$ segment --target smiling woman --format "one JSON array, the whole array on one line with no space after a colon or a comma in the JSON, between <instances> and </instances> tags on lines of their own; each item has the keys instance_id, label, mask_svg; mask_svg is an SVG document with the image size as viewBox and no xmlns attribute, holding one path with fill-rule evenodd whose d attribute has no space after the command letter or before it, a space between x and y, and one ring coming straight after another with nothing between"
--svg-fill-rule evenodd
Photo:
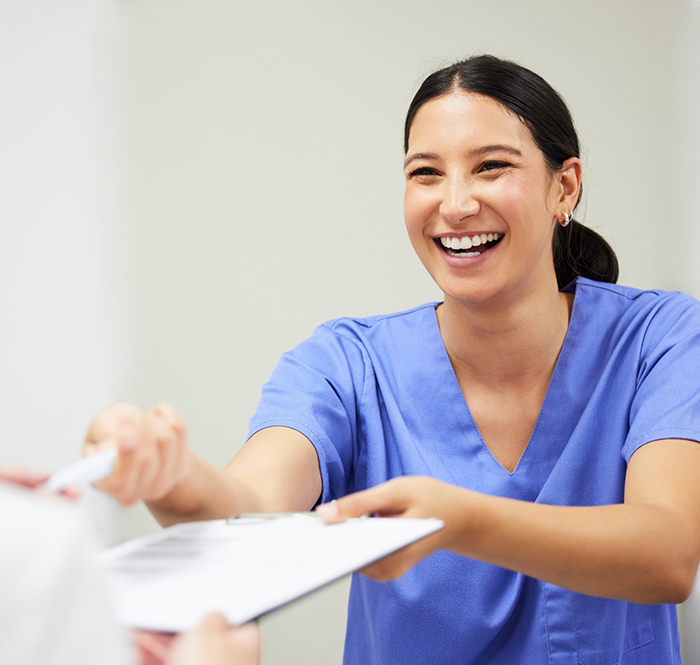
<instances>
[{"instance_id":1,"label":"smiling woman","mask_svg":"<svg viewBox=\"0 0 700 665\"><path fill-rule=\"evenodd\" d=\"M223 471L212 466L187 449L185 427L174 408L164 405L145 413L128 405L116 405L100 415L87 434L86 453L111 444L120 447L116 471L99 486L126 504L143 498L162 524L248 512L302 510L337 499L318 509L329 521L365 514L442 518L445 529L372 566L352 581L346 646L346 663L541 663L666 665L680 662L675 604L689 595L700 554L700 303L684 295L616 286L617 260L605 240L571 219L581 194L581 165L574 125L563 101L543 79L517 64L481 55L432 74L418 91L406 119L405 220L413 248L444 294L444 301L386 316L330 321L283 358L264 389L246 444Z\"/></svg>"},{"instance_id":2,"label":"smiling woman","mask_svg":"<svg viewBox=\"0 0 700 665\"><path fill-rule=\"evenodd\" d=\"M447 297L465 301L521 298L535 293L534 282L551 280L556 293L556 280L550 242L557 220L575 205L579 189L581 166L577 158L570 158L553 174L525 124L496 101L483 95L465 92L458 89L425 102L415 115L411 129L406 163L405 218L412 245L428 271ZM462 241L473 251L461 252Z\"/></svg>"}]
</instances>

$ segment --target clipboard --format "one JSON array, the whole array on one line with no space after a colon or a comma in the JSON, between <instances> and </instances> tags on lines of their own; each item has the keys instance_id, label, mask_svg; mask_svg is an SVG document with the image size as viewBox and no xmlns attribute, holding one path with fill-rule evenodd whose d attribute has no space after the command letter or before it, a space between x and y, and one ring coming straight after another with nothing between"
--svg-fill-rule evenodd
<instances>
[{"instance_id":1,"label":"clipboard","mask_svg":"<svg viewBox=\"0 0 700 665\"><path fill-rule=\"evenodd\" d=\"M367 518L330 525L315 517L284 514L273 519L261 516L178 524L153 535L128 542L100 553L99 560L106 573L116 601L117 618L125 626L153 631L179 632L193 628L210 612L221 612L230 625L242 625L366 566L411 543L439 530L444 525L439 519Z\"/></svg>"}]
</instances>

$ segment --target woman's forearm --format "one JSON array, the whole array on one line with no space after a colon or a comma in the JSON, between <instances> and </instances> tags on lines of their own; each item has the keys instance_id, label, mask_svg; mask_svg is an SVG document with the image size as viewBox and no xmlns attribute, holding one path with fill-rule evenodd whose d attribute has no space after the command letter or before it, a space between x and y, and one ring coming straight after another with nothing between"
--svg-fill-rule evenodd
<instances>
[{"instance_id":1,"label":"woman's forearm","mask_svg":"<svg viewBox=\"0 0 700 665\"><path fill-rule=\"evenodd\" d=\"M692 440L663 440L648 443L635 453L628 464L624 503L589 507L547 505L482 494L430 478L402 477L341 499L320 509L327 521L336 521L365 514L415 518L437 517L445 522L442 530L368 567L364 573L377 580L395 579L436 549L443 549L500 566L584 594L650 604L682 602L692 588L700 557L700 485L696 482L700 469L700 445Z\"/></svg>"},{"instance_id":2,"label":"woman's forearm","mask_svg":"<svg viewBox=\"0 0 700 665\"><path fill-rule=\"evenodd\" d=\"M282 427L271 427L254 434L238 452L224 471L191 452L187 473L162 500L147 502L148 507L162 525L168 525L176 522L223 518L235 514L251 512L309 511L318 500L322 487L318 459L313 445L300 432Z\"/></svg>"},{"instance_id":3,"label":"woman's forearm","mask_svg":"<svg viewBox=\"0 0 700 665\"><path fill-rule=\"evenodd\" d=\"M535 504L489 496L473 495L459 500L464 515L454 517L456 525L462 524L446 547L451 551L495 564L585 594L650 604L682 602L690 592L697 567L696 536L688 532L687 526L673 511L659 506L626 504L592 507L566 507Z\"/></svg>"},{"instance_id":4,"label":"woman's forearm","mask_svg":"<svg viewBox=\"0 0 700 665\"><path fill-rule=\"evenodd\" d=\"M178 482L169 493L157 501L146 501L146 505L159 523L164 527L183 521L193 521L224 518L233 514L261 511L260 500L244 483L190 451L191 458L187 475Z\"/></svg>"}]
</instances>

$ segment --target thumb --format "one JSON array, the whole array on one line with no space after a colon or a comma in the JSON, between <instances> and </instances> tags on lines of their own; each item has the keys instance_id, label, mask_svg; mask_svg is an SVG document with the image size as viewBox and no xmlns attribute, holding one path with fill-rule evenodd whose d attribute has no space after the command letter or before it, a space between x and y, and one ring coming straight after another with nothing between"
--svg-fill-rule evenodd
<instances>
[{"instance_id":1,"label":"thumb","mask_svg":"<svg viewBox=\"0 0 700 665\"><path fill-rule=\"evenodd\" d=\"M376 487L349 495L338 500L318 506L316 512L328 523L337 523L345 519L361 517L367 515L390 516L398 516L404 513L406 509L405 502L392 482L388 482Z\"/></svg>"},{"instance_id":2,"label":"thumb","mask_svg":"<svg viewBox=\"0 0 700 665\"><path fill-rule=\"evenodd\" d=\"M228 628L227 622L223 615L216 613L214 613L207 616L203 621L199 629L204 633L209 634L225 633Z\"/></svg>"}]
</instances>

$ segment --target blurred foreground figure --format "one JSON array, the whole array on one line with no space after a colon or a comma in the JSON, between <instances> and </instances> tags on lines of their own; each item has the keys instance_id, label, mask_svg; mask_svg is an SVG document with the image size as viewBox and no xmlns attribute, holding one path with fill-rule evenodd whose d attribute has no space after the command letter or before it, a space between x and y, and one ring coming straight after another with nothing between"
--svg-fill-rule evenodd
<instances>
[{"instance_id":1,"label":"blurred foreground figure","mask_svg":"<svg viewBox=\"0 0 700 665\"><path fill-rule=\"evenodd\" d=\"M139 662L143 665L260 665L260 646L258 628L251 625L236 629L229 628L221 615L211 615L197 629L177 637L139 632L131 634L118 626L106 584L95 560L96 549L79 510L67 501L28 489L40 485L47 476L21 470L0 468L0 590L0 662L5 665L126 665Z\"/></svg>"},{"instance_id":2,"label":"blurred foreground figure","mask_svg":"<svg viewBox=\"0 0 700 665\"><path fill-rule=\"evenodd\" d=\"M125 632L118 627L104 582L94 560L95 547L89 538L79 512L67 502L47 496L40 496L8 483L0 483L0 531L2 538L0 549L0 660L6 665L56 665L60 664L85 665L121 665L135 661L129 649Z\"/></svg>"}]
</instances>

